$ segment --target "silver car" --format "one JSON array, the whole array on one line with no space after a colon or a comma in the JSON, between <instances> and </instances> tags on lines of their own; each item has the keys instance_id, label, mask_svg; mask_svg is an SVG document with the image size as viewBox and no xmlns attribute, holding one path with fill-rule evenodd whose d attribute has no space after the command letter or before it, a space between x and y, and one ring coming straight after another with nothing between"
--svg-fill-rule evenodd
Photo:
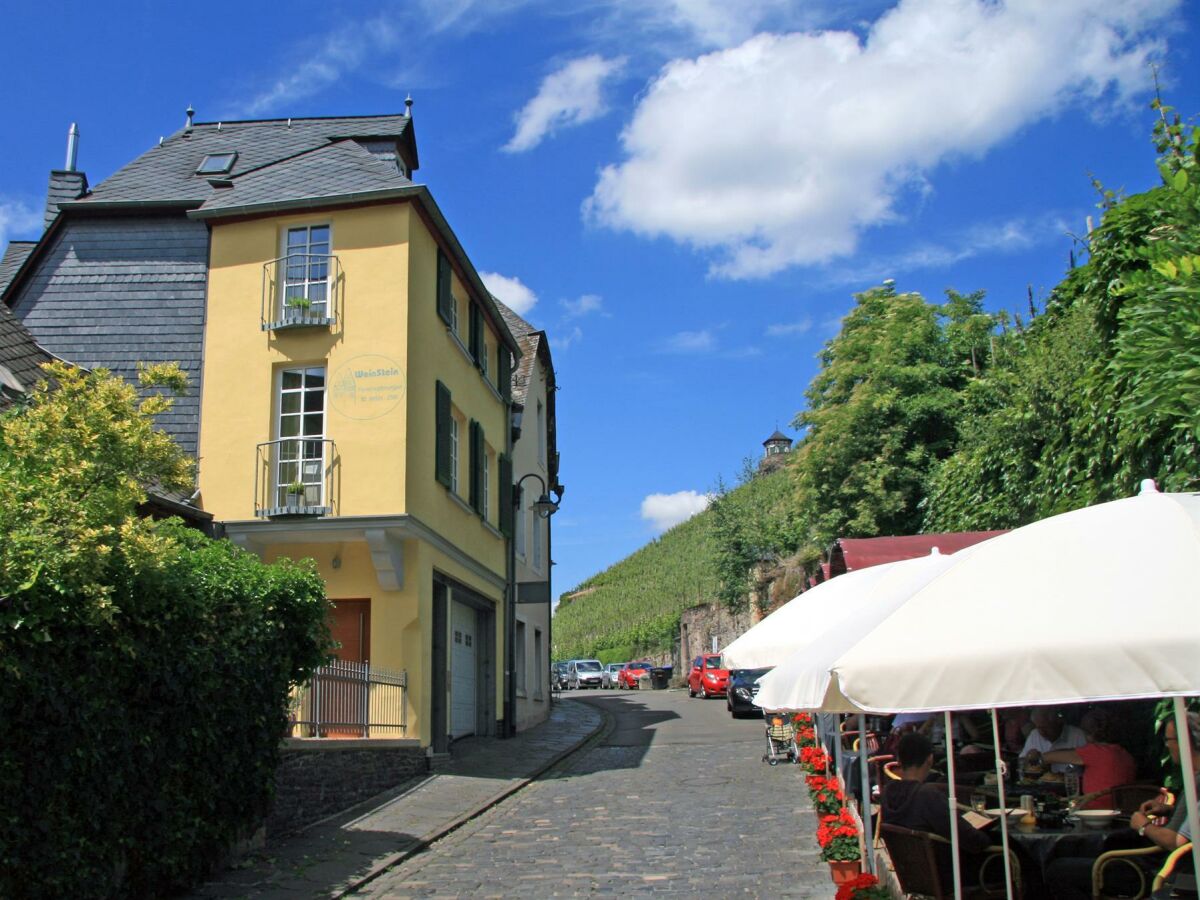
<instances>
[{"instance_id":1,"label":"silver car","mask_svg":"<svg viewBox=\"0 0 1200 900\"><path fill-rule=\"evenodd\" d=\"M609 663L604 669L602 676L602 687L607 688L616 688L618 685L617 679L619 670L626 664L623 663Z\"/></svg>"},{"instance_id":2,"label":"silver car","mask_svg":"<svg viewBox=\"0 0 1200 900\"><path fill-rule=\"evenodd\" d=\"M603 680L603 666L598 660L590 659L571 660L568 666L567 680L569 689L575 690L585 688L600 688Z\"/></svg>"}]
</instances>

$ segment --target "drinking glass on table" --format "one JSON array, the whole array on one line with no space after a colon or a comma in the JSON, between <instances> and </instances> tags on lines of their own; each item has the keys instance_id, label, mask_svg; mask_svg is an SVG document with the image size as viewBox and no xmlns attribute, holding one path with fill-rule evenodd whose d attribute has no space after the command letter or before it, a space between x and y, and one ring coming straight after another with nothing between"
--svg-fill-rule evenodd
<instances>
[{"instance_id":1,"label":"drinking glass on table","mask_svg":"<svg viewBox=\"0 0 1200 900\"><path fill-rule=\"evenodd\" d=\"M971 794L970 801L972 809L978 812L984 812L987 807L987 795L981 791L976 791Z\"/></svg>"},{"instance_id":2,"label":"drinking glass on table","mask_svg":"<svg viewBox=\"0 0 1200 900\"><path fill-rule=\"evenodd\" d=\"M1081 767L1072 764L1067 766L1064 776L1064 781L1065 791L1067 798L1078 797L1081 791Z\"/></svg>"}]
</instances>

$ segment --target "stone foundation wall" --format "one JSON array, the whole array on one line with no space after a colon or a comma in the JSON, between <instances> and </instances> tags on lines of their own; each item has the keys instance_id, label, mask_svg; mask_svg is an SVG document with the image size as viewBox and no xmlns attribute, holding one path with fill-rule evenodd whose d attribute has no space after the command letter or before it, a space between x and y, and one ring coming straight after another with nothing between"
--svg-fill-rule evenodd
<instances>
[{"instance_id":1,"label":"stone foundation wall","mask_svg":"<svg viewBox=\"0 0 1200 900\"><path fill-rule=\"evenodd\" d=\"M365 740L287 739L277 775L276 797L266 823L267 834L272 837L291 832L345 809L428 771L426 753L415 740Z\"/></svg>"},{"instance_id":2,"label":"stone foundation wall","mask_svg":"<svg viewBox=\"0 0 1200 900\"><path fill-rule=\"evenodd\" d=\"M716 602L687 609L681 614L679 656L674 662L676 675L685 677L690 669L692 660L700 654L712 652L714 636L718 651L749 628L752 623L749 610L734 615Z\"/></svg>"}]
</instances>

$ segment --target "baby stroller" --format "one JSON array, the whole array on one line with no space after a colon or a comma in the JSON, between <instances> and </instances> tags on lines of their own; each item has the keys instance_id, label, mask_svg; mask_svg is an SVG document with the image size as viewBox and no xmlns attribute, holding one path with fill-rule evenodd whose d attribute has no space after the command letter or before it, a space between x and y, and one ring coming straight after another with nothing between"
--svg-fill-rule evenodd
<instances>
[{"instance_id":1,"label":"baby stroller","mask_svg":"<svg viewBox=\"0 0 1200 900\"><path fill-rule=\"evenodd\" d=\"M775 767L782 760L797 762L797 755L795 743L795 729L790 716L780 713L767 712L765 716L766 727L767 753L763 755L762 760Z\"/></svg>"}]
</instances>

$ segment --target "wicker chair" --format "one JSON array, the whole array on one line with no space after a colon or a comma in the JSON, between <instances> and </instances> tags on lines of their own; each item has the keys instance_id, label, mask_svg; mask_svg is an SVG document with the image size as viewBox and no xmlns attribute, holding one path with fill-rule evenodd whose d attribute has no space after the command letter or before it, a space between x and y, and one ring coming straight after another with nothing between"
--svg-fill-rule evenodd
<instances>
[{"instance_id":1,"label":"wicker chair","mask_svg":"<svg viewBox=\"0 0 1200 900\"><path fill-rule=\"evenodd\" d=\"M1152 886L1152 896L1168 896L1191 897L1197 896L1197 890L1194 869L1188 868L1192 851L1192 843L1186 843L1172 851L1155 877Z\"/></svg>"},{"instance_id":2,"label":"wicker chair","mask_svg":"<svg viewBox=\"0 0 1200 900\"><path fill-rule=\"evenodd\" d=\"M1137 900L1148 896L1151 890L1151 879L1148 874L1154 869L1142 861L1149 862L1153 857L1165 855L1166 851L1154 845L1129 849L1120 849L1107 851L1101 854L1095 861L1092 868L1092 895L1095 900ZM1115 867L1125 867L1133 873L1137 880L1138 888L1131 898L1128 893L1112 894L1106 893L1104 889L1105 872Z\"/></svg>"},{"instance_id":3,"label":"wicker chair","mask_svg":"<svg viewBox=\"0 0 1200 900\"><path fill-rule=\"evenodd\" d=\"M902 890L907 894L928 896L937 900L947 900L954 897L954 884L943 885L939 860L945 869L952 865L950 842L938 835L883 823L881 830L886 848ZM1005 897L1006 891L1003 882L1003 858L1001 848L992 848L977 872L980 885L964 889L964 897L974 900ZM1021 880L1019 863L1015 855L1009 853L1015 884L1015 896L1021 897ZM997 887L986 886L985 875L990 871L995 871Z\"/></svg>"}]
</instances>

